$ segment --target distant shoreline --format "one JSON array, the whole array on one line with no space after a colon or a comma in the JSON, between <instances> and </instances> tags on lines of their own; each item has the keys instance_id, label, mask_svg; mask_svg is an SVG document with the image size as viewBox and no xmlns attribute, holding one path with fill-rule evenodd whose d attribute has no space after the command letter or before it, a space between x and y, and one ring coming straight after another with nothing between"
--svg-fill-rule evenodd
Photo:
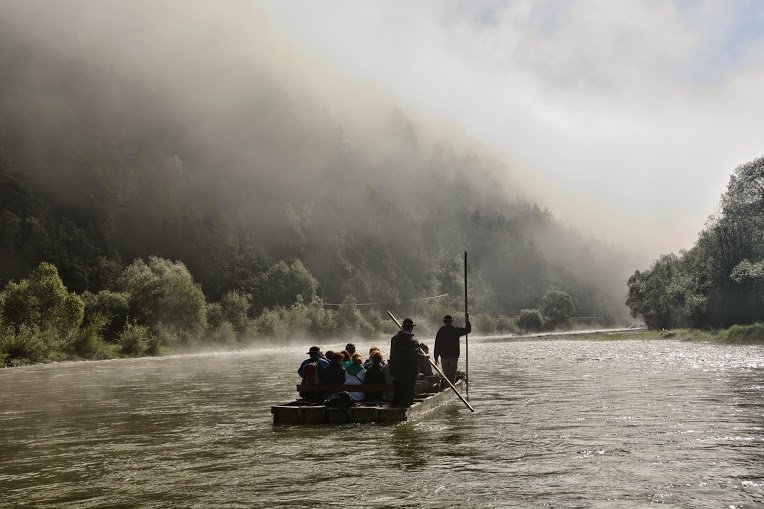
<instances>
[{"instance_id":1,"label":"distant shoreline","mask_svg":"<svg viewBox=\"0 0 764 509\"><path fill-rule=\"evenodd\" d=\"M545 341L561 340L596 341L649 340L666 340L704 342L711 342L725 344L764 344L764 336L742 339L730 338L725 330L678 329L666 330L651 330L644 328L609 329L578 331L558 331L517 335L479 336L471 338L479 342L515 342L540 340Z\"/></svg>"}]
</instances>

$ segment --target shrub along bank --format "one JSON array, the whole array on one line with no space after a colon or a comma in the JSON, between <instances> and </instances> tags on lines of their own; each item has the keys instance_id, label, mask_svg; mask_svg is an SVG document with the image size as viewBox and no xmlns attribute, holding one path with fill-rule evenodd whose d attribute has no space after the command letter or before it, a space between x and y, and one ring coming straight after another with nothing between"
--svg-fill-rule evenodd
<instances>
[{"instance_id":1,"label":"shrub along bank","mask_svg":"<svg viewBox=\"0 0 764 509\"><path fill-rule=\"evenodd\" d=\"M129 356L153 355L211 345L236 348L267 340L281 345L291 341L342 341L357 338L383 340L391 334L391 325L382 308L359 307L352 296L347 296L337 305L326 305L317 293L316 281L299 262L284 263L279 278L273 277L274 291L297 291L295 302L289 306L275 306L257 309L250 294L240 290L229 291L217 302L207 302L205 295L184 264L150 256L147 260L136 260L125 268L112 287L95 293L87 291L78 294L68 290L54 265L42 262L26 279L9 282L0 294L0 364L14 365L66 359L95 359ZM571 298L563 292L551 291L539 302L542 310L523 310L519 317L477 313L472 316L474 334L505 334L567 326L575 309ZM419 336L430 342L446 314L460 316L460 311L435 299L407 306L407 313L417 322ZM530 324L523 320L524 313L530 313L537 319ZM309 301L304 300L303 294L312 296Z\"/></svg>"}]
</instances>

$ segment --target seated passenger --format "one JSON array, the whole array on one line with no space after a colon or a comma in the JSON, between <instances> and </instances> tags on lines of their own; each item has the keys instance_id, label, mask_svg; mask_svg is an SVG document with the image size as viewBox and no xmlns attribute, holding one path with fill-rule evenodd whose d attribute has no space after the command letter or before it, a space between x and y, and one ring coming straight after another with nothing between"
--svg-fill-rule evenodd
<instances>
[{"instance_id":1,"label":"seated passenger","mask_svg":"<svg viewBox=\"0 0 764 509\"><path fill-rule=\"evenodd\" d=\"M345 382L345 369L342 365L343 355L338 352L333 352L332 358L326 367L319 370L319 379L322 384L326 384L343 385Z\"/></svg>"},{"instance_id":2,"label":"seated passenger","mask_svg":"<svg viewBox=\"0 0 764 509\"><path fill-rule=\"evenodd\" d=\"M312 346L308 352L309 358L304 361L298 369L298 373L302 379L301 387L310 384L318 384L320 381L320 373L329 365L328 361L324 359L318 346ZM322 392L318 392L312 388L305 387L299 391L300 396L305 399L312 401L320 401L326 395Z\"/></svg>"},{"instance_id":3,"label":"seated passenger","mask_svg":"<svg viewBox=\"0 0 764 509\"><path fill-rule=\"evenodd\" d=\"M370 357L371 365L366 370L365 379L365 383L370 385L385 384L386 382L385 374L383 368L383 356L377 349ZM364 401L381 401L383 398L383 392L367 392Z\"/></svg>"},{"instance_id":4,"label":"seated passenger","mask_svg":"<svg viewBox=\"0 0 764 509\"><path fill-rule=\"evenodd\" d=\"M351 356L356 353L356 349L355 345L351 343L347 343L345 349Z\"/></svg>"},{"instance_id":5,"label":"seated passenger","mask_svg":"<svg viewBox=\"0 0 764 509\"><path fill-rule=\"evenodd\" d=\"M308 353L307 353L310 357L302 362L298 370L298 375L302 378L304 382L311 383L318 383L318 372L329 365L328 361L322 357L320 347L316 346L311 346ZM305 366L309 364L315 364L315 367L310 369L310 375L308 380L306 380Z\"/></svg>"},{"instance_id":6,"label":"seated passenger","mask_svg":"<svg viewBox=\"0 0 764 509\"><path fill-rule=\"evenodd\" d=\"M375 351L376 352L380 352L380 348L376 346L372 346L369 350L369 356L367 359L364 363L364 368L367 369L372 365L372 357Z\"/></svg>"},{"instance_id":7,"label":"seated passenger","mask_svg":"<svg viewBox=\"0 0 764 509\"><path fill-rule=\"evenodd\" d=\"M346 368L352 364L352 358L350 353L346 350L342 350L340 353L342 354L343 358L342 362L342 366Z\"/></svg>"},{"instance_id":8,"label":"seated passenger","mask_svg":"<svg viewBox=\"0 0 764 509\"><path fill-rule=\"evenodd\" d=\"M433 376L432 367L430 363L429 358L425 357L419 357L419 373L425 376ZM423 343L420 343L420 347L423 352L427 355L429 355L429 349L427 345Z\"/></svg>"},{"instance_id":9,"label":"seated passenger","mask_svg":"<svg viewBox=\"0 0 764 509\"><path fill-rule=\"evenodd\" d=\"M345 384L352 385L359 385L364 383L366 373L362 365L363 361L362 356L356 353L352 357L352 364L346 368L345 379ZM350 397L355 401L359 401L363 400L365 396L365 392L350 392Z\"/></svg>"}]
</instances>

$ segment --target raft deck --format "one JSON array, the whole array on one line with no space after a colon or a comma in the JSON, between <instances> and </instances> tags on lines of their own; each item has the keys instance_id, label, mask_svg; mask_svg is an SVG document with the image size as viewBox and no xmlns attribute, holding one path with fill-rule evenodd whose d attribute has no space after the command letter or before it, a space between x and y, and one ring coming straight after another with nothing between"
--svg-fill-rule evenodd
<instances>
[{"instance_id":1,"label":"raft deck","mask_svg":"<svg viewBox=\"0 0 764 509\"><path fill-rule=\"evenodd\" d=\"M289 424L335 424L358 423L390 423L410 420L426 412L451 401L456 401L457 397L449 387L436 392L417 392L414 404L409 407L391 407L388 402L359 402L350 407L328 407L320 402L302 399L271 407L274 425ZM384 392L390 388L384 385L337 385L315 384L299 384L296 389L304 396L309 395L310 391L325 392L347 391L352 392ZM454 385L460 392L463 388L463 380L458 380ZM419 383L418 388L432 388L432 384Z\"/></svg>"}]
</instances>

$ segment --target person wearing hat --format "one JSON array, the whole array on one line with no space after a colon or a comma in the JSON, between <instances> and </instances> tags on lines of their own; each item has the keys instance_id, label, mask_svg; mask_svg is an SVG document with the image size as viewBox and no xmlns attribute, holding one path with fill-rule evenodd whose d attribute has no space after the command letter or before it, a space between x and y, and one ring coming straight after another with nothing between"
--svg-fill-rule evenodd
<instances>
[{"instance_id":1,"label":"person wearing hat","mask_svg":"<svg viewBox=\"0 0 764 509\"><path fill-rule=\"evenodd\" d=\"M318 369L322 369L327 368L329 364L327 360L323 358L321 350L319 346L312 346L307 353L309 356L309 358L303 361L297 371L301 378L303 378L303 371L305 366L310 363L316 363Z\"/></svg>"},{"instance_id":2,"label":"person wearing hat","mask_svg":"<svg viewBox=\"0 0 764 509\"><path fill-rule=\"evenodd\" d=\"M434 360L435 364L439 364L439 357L442 361L442 369L446 377L453 383L455 382L458 360L460 353L460 337L470 333L471 331L471 324L469 320L466 321L466 327L462 328L453 326L453 319L450 315L446 315L443 320L444 324L439 330L436 335L434 350Z\"/></svg>"},{"instance_id":3,"label":"person wearing hat","mask_svg":"<svg viewBox=\"0 0 764 509\"><path fill-rule=\"evenodd\" d=\"M390 406L407 407L413 404L415 396L416 381L419 370L419 358L425 356L420 350L419 342L414 336L413 329L415 325L410 318L403 319L402 330L391 339L391 344L389 362L391 375L393 379L393 397Z\"/></svg>"}]
</instances>

